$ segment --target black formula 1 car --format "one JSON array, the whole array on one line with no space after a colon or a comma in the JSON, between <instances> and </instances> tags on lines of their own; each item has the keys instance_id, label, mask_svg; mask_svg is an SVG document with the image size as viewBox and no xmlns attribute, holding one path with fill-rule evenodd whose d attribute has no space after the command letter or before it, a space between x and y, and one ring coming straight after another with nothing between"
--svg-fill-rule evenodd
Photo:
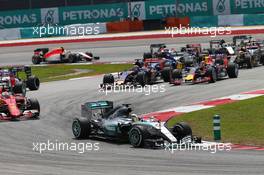
<instances>
[{"instance_id":1,"label":"black formula 1 car","mask_svg":"<svg viewBox=\"0 0 264 175\"><path fill-rule=\"evenodd\" d=\"M0 70L1 81L11 81L12 77L14 77L14 81L16 82L11 82L19 86L24 86L30 90L38 90L40 85L40 81L38 77L34 75L32 75L32 72L31 67L27 66L16 66L18 67L13 67L1 69ZM21 73L25 73L25 78L22 79Z\"/></svg>"},{"instance_id":2,"label":"black formula 1 car","mask_svg":"<svg viewBox=\"0 0 264 175\"><path fill-rule=\"evenodd\" d=\"M240 67L244 67L245 66L250 69L251 68L256 67L261 64L263 65L264 63L264 45L260 42L255 41L251 41L243 44L245 45L239 48L238 46L237 50L238 54L236 62L238 63Z\"/></svg>"},{"instance_id":3,"label":"black formula 1 car","mask_svg":"<svg viewBox=\"0 0 264 175\"><path fill-rule=\"evenodd\" d=\"M131 113L132 110L129 104L126 104L114 107L113 102L109 101L99 101L95 102L88 102L82 105L82 118L74 118L72 125L72 131L75 138L80 139L95 137L114 140L125 141L129 141L133 147L163 147L165 142L174 143L190 143L199 142L202 140L199 138L193 137L191 128L185 123L178 123L173 127L169 129L165 123L160 122L153 118L146 120L140 118L136 115Z\"/></svg>"},{"instance_id":4,"label":"black formula 1 car","mask_svg":"<svg viewBox=\"0 0 264 175\"><path fill-rule=\"evenodd\" d=\"M48 49L50 48L38 48L34 50L34 54L32 57L32 63L35 64L39 64L43 62L46 63L68 63L85 62L89 62L93 60L99 60L100 58L101 57L93 56L93 54L89 52L74 52L67 50L66 50L62 47L54 49L50 50Z\"/></svg>"},{"instance_id":5,"label":"black formula 1 car","mask_svg":"<svg viewBox=\"0 0 264 175\"><path fill-rule=\"evenodd\" d=\"M112 74L108 74L104 75L103 79L103 83L100 85L102 89L103 88L118 86L130 85L135 86L139 85L142 86L154 84L156 82L160 80L164 80L165 82L169 82L170 78L170 76L166 74L165 69L165 64L170 62L167 59L163 58L149 58L147 59L137 59L134 67L127 71L124 71L115 76Z\"/></svg>"}]
</instances>

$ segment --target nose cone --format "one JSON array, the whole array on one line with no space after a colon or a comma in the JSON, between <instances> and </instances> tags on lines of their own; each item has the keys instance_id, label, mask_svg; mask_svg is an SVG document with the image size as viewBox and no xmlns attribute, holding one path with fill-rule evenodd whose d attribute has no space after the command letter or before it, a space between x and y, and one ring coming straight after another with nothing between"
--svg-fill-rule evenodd
<instances>
[{"instance_id":1,"label":"nose cone","mask_svg":"<svg viewBox=\"0 0 264 175\"><path fill-rule=\"evenodd\" d=\"M193 80L194 76L195 75L190 75L192 74L188 75L185 79L185 80L189 81Z\"/></svg>"},{"instance_id":2,"label":"nose cone","mask_svg":"<svg viewBox=\"0 0 264 175\"><path fill-rule=\"evenodd\" d=\"M17 104L10 104L9 106L8 104L9 111L11 116L17 118L21 116L21 112L20 109L15 105Z\"/></svg>"}]
</instances>

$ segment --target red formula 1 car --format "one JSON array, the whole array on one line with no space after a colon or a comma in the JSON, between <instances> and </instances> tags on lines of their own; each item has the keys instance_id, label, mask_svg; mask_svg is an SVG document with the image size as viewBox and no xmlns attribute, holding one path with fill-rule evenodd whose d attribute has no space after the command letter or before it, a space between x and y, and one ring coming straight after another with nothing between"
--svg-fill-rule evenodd
<instances>
[{"instance_id":1,"label":"red formula 1 car","mask_svg":"<svg viewBox=\"0 0 264 175\"><path fill-rule=\"evenodd\" d=\"M29 98L25 97L25 93L26 89L22 89L26 87L24 86L17 86L15 83L15 79L14 81L12 76L10 80L11 81L5 81L1 80L0 83L0 121L10 120L12 121L30 119L36 119L39 117L40 111L40 106L38 100L33 98ZM14 91L15 89L16 93Z\"/></svg>"},{"instance_id":2,"label":"red formula 1 car","mask_svg":"<svg viewBox=\"0 0 264 175\"><path fill-rule=\"evenodd\" d=\"M39 48L34 50L34 54L32 57L32 63L35 64L39 64L43 62L50 63L72 63L81 62L86 62L94 60L98 60L101 58L93 56L93 54L89 52L74 52L66 50L62 47L54 49L50 50L48 49L50 48Z\"/></svg>"},{"instance_id":3,"label":"red formula 1 car","mask_svg":"<svg viewBox=\"0 0 264 175\"><path fill-rule=\"evenodd\" d=\"M183 83L195 84L207 82L211 83L215 83L216 81L227 77L232 78L237 78L239 73L238 66L236 63L230 61L226 55L220 54L218 55L211 55L207 57L206 57L205 61L202 61L200 65L196 67L192 67L188 68L188 67L182 70L178 69L173 70L172 75L171 84L177 85L181 85Z\"/></svg>"}]
</instances>

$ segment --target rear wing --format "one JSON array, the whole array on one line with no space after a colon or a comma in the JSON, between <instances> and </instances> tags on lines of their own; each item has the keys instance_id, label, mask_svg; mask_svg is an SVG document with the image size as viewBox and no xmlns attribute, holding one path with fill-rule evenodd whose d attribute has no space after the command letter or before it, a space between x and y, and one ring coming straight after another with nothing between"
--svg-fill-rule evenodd
<instances>
[{"instance_id":1,"label":"rear wing","mask_svg":"<svg viewBox=\"0 0 264 175\"><path fill-rule=\"evenodd\" d=\"M154 51L154 49L166 48L166 44L162 43L160 44L151 44L150 47L150 51L152 55Z\"/></svg>"},{"instance_id":2,"label":"rear wing","mask_svg":"<svg viewBox=\"0 0 264 175\"><path fill-rule=\"evenodd\" d=\"M101 108L102 111L107 112L113 109L113 102L111 101L98 101L96 102L88 102L84 103L81 107L81 113L82 117L87 117L85 118L91 119L93 115L93 111L98 110L100 110Z\"/></svg>"},{"instance_id":3,"label":"rear wing","mask_svg":"<svg viewBox=\"0 0 264 175\"><path fill-rule=\"evenodd\" d=\"M162 43L160 44L152 44L151 43L150 48L157 48L166 47L166 44Z\"/></svg>"},{"instance_id":4,"label":"rear wing","mask_svg":"<svg viewBox=\"0 0 264 175\"><path fill-rule=\"evenodd\" d=\"M252 38L252 36L250 35L240 35L238 36L234 36L233 39L233 43L236 47L237 43L237 41L240 40L249 40L249 42Z\"/></svg>"}]
</instances>

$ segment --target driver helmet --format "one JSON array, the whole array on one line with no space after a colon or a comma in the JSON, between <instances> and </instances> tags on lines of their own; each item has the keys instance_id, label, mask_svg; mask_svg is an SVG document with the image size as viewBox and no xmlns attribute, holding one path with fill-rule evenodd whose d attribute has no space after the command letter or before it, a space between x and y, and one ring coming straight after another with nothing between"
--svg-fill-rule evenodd
<instances>
[{"instance_id":1,"label":"driver helmet","mask_svg":"<svg viewBox=\"0 0 264 175\"><path fill-rule=\"evenodd\" d=\"M135 114L131 114L132 121L135 122L139 121L139 117Z\"/></svg>"},{"instance_id":2,"label":"driver helmet","mask_svg":"<svg viewBox=\"0 0 264 175\"><path fill-rule=\"evenodd\" d=\"M9 98L10 95L9 92L5 91L6 92L2 92L2 96L6 98Z\"/></svg>"}]
</instances>

